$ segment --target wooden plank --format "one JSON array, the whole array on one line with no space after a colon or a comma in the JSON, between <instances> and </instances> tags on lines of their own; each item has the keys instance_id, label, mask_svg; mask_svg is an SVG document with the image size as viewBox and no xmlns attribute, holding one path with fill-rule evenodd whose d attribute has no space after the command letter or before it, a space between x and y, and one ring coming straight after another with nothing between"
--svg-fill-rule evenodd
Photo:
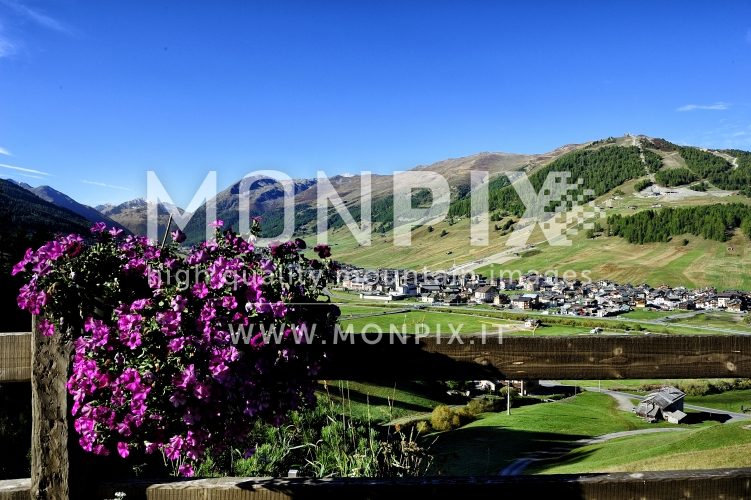
<instances>
[{"instance_id":1,"label":"wooden plank","mask_svg":"<svg viewBox=\"0 0 751 500\"><path fill-rule=\"evenodd\" d=\"M408 336L404 343L397 337L384 334L379 342L375 342L377 336L369 335L370 339L359 336L349 337L345 343L339 337L336 345L326 346L330 351L332 361L325 366L318 378L343 379L440 379L465 380L490 379L573 379L577 380L618 379L751 377L751 336L717 335L626 335L610 336L594 335L551 337L503 337L489 335L422 337Z\"/></svg>"},{"instance_id":2,"label":"wooden plank","mask_svg":"<svg viewBox=\"0 0 751 500\"><path fill-rule=\"evenodd\" d=\"M0 480L0 500L30 500L30 478L25 478L23 479Z\"/></svg>"},{"instance_id":3,"label":"wooden plank","mask_svg":"<svg viewBox=\"0 0 751 500\"><path fill-rule=\"evenodd\" d=\"M509 498L604 499L632 499L653 500L678 497L699 500L719 499L734 500L748 499L751 494L751 469L718 469L711 470L569 475L550 475L507 477L448 477L444 476L411 478L340 478L310 479L220 478L155 481L135 480L100 484L97 499L112 499L117 491L126 493L126 500L201 500L208 499L235 500L282 500L298 498L323 498L331 500L414 498L429 498L453 500L457 498Z\"/></svg>"},{"instance_id":4,"label":"wooden plank","mask_svg":"<svg viewBox=\"0 0 751 500\"><path fill-rule=\"evenodd\" d=\"M373 336L351 336L326 347L333 361L326 364L318 377L332 379L434 379L578 379L607 379L751 377L751 336L719 335L650 335L535 337L503 337L488 334L484 339L479 335L455 337L445 336L416 337L410 334L402 341L399 336L384 334L378 343ZM0 383L31 380L31 333L0 334Z\"/></svg>"},{"instance_id":5,"label":"wooden plank","mask_svg":"<svg viewBox=\"0 0 751 500\"><path fill-rule=\"evenodd\" d=\"M12 332L10 333L0 333L0 383L9 382L27 382L31 380L31 332Z\"/></svg>"}]
</instances>

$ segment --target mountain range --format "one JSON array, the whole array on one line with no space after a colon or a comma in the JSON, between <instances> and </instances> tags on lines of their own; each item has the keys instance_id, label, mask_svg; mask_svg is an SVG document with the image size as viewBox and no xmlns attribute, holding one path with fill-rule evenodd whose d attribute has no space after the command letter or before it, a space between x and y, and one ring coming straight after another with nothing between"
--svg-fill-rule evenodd
<instances>
[{"instance_id":1,"label":"mountain range","mask_svg":"<svg viewBox=\"0 0 751 500\"><path fill-rule=\"evenodd\" d=\"M620 138L611 138L580 144L567 144L545 154L525 154L486 152L415 167L412 172L432 171L442 175L449 183L451 190L451 215L467 215L471 171L487 171L491 179L491 211L503 205L513 205L513 192L506 189L508 182L503 172L523 171L530 175L533 184L543 182L532 174L543 175L550 164L584 177L585 187L607 191L628 180L648 174L653 182L657 170L684 169L688 164L693 173L690 179L711 179L716 184L731 175L738 179L736 184L742 185L747 174L751 185L751 161L747 161L745 152L732 150L711 154L702 149L677 146L661 139L628 135ZM68 211L89 222L105 222L108 226L118 225L135 234L146 235L147 200L139 198L118 205L108 204L91 207L77 202L70 197L48 186L32 187L26 183L11 181L15 186L35 195L37 205L43 202ZM283 212L284 192L281 185L268 178L258 177L250 179L250 215L263 217L261 224L264 234L279 234L283 226ZM296 223L295 233L306 234L316 231L317 199L317 179L294 179ZM393 177L389 175L372 175L371 180L373 231L389 231L393 224ZM348 174L333 176L329 180L355 219L359 217L360 188L361 176ZM237 181L216 195L217 218L224 220L226 225L237 227L241 181ZM196 243L205 236L205 204L193 214L185 230L188 235L187 243ZM615 157L634 162L640 155L645 171L635 165L627 174L620 168L606 169L608 147L620 147ZM159 207L159 227L162 234L168 221L170 211L181 210L173 205L161 203ZM693 151L698 155L709 154L719 165L705 165L695 158ZM330 228L342 227L343 222L330 206ZM413 193L413 203L429 203L430 193ZM644 161L645 154L648 162L658 162L654 169ZM16 190L9 190L7 196L20 193Z\"/></svg>"}]
</instances>

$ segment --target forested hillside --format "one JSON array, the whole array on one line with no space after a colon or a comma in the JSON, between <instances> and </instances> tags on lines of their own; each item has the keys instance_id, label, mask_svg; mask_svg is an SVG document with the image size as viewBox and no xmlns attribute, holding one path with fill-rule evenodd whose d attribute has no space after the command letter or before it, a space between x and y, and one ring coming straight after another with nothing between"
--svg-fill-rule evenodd
<instances>
[{"instance_id":1,"label":"forested hillside","mask_svg":"<svg viewBox=\"0 0 751 500\"><path fill-rule=\"evenodd\" d=\"M42 199L25 189L5 180L0 180L0 278L4 286L0 288L0 308L3 312L3 320L0 326L0 331L28 331L31 326L31 316L16 306L16 298L19 289L24 283L20 275L10 276L12 266L22 259L27 248L38 248L53 237L55 232L89 234L91 223L82 217L66 209L57 206Z\"/></svg>"},{"instance_id":2,"label":"forested hillside","mask_svg":"<svg viewBox=\"0 0 751 500\"><path fill-rule=\"evenodd\" d=\"M663 186L670 187L685 185L697 181L699 178L691 171L685 168L677 168L673 169L663 170L655 173L655 179L657 183Z\"/></svg>"},{"instance_id":3,"label":"forested hillside","mask_svg":"<svg viewBox=\"0 0 751 500\"><path fill-rule=\"evenodd\" d=\"M46 227L50 232L77 233L87 234L92 224L85 218L67 209L46 201L27 190L5 180L0 179L0 204L8 215L11 224L17 227L22 226L26 231L33 232L42 227Z\"/></svg>"},{"instance_id":4,"label":"forested hillside","mask_svg":"<svg viewBox=\"0 0 751 500\"><path fill-rule=\"evenodd\" d=\"M684 234L690 234L717 241L727 241L730 237L733 230L740 228L746 237L751 238L751 206L740 204L716 204L703 206L672 208L664 208L658 211L648 210L629 216L614 215L607 218L608 228L611 235L623 237L631 243L641 244L655 242L666 242L673 236Z\"/></svg>"},{"instance_id":5,"label":"forested hillside","mask_svg":"<svg viewBox=\"0 0 751 500\"><path fill-rule=\"evenodd\" d=\"M643 152L646 164L648 169L650 173L656 173L662 168L663 164L662 157L658 154L652 151L645 149Z\"/></svg>"},{"instance_id":6,"label":"forested hillside","mask_svg":"<svg viewBox=\"0 0 751 500\"><path fill-rule=\"evenodd\" d=\"M530 176L529 179L536 192L540 190L550 172L564 171L572 173L568 182L575 182L579 178L583 179L583 184L571 194L580 194L585 189L593 189L596 198L629 180L642 176L645 172L639 156L639 149L634 146L607 146L592 150L582 150L569 153L550 163ZM524 215L525 207L513 186L508 186L508 180L504 178L506 186L496 190L491 182L489 197L489 211L503 210L518 216ZM453 204L449 211L449 217L470 216L470 199L466 198Z\"/></svg>"}]
</instances>

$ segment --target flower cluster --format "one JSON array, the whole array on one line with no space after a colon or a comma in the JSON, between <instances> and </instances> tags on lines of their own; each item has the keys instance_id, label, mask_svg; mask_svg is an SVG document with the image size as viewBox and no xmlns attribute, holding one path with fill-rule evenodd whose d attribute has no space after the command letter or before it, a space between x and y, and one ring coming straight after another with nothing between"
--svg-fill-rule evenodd
<instances>
[{"instance_id":1,"label":"flower cluster","mask_svg":"<svg viewBox=\"0 0 751 500\"><path fill-rule=\"evenodd\" d=\"M190 476L209 448L217 451L243 443L257 418L281 426L290 410L315 402L313 377L326 357L320 343L309 339L332 335L339 309L322 301L323 289L335 270L328 247L315 247L321 261L307 259L303 254L306 246L303 240L271 245L269 249L253 248L258 224L246 240L216 221L215 238L192 248L186 256L178 255L178 244L186 238L180 230L172 232L173 244L161 249L142 236L124 236L122 230L95 224L89 245L79 236L60 237L34 252L30 249L12 271L26 273L29 280L19 293L18 306L45 317L38 323L41 334L52 335L56 329L74 335L73 373L67 385L74 402L72 409L81 447L100 456L116 453L125 458L135 450L151 453L159 450L174 463L180 475ZM266 333L272 331L281 333L272 339Z\"/></svg>"}]
</instances>

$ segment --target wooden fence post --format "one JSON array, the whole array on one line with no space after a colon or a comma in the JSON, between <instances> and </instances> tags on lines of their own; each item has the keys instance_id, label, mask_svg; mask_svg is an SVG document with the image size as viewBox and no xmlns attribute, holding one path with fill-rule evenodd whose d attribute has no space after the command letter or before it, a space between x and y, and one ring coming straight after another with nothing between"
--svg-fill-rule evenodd
<instances>
[{"instance_id":1,"label":"wooden fence post","mask_svg":"<svg viewBox=\"0 0 751 500\"><path fill-rule=\"evenodd\" d=\"M58 332L48 337L41 334L38 327L39 320L35 315L32 320L31 371L32 397L31 488L31 499L67 500L69 495L68 416L68 409L66 384L68 377L72 344L68 335Z\"/></svg>"}]
</instances>

